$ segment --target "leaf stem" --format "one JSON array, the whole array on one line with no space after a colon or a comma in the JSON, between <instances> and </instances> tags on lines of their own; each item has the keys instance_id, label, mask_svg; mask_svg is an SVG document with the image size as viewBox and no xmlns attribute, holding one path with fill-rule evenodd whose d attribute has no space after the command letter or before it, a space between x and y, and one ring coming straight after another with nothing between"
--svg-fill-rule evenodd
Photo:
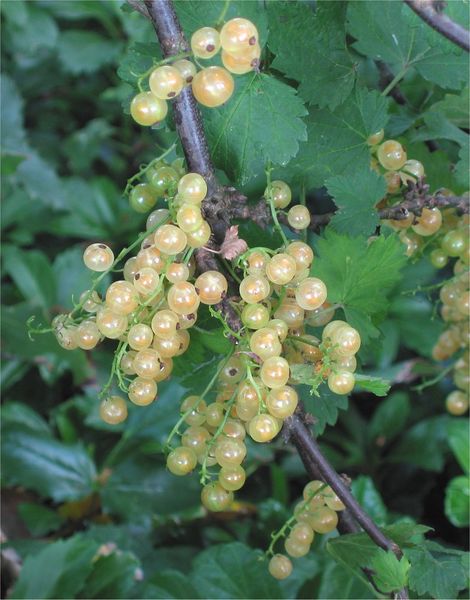
<instances>
[{"instance_id":1,"label":"leaf stem","mask_svg":"<svg viewBox=\"0 0 470 600\"><path fill-rule=\"evenodd\" d=\"M279 233L283 241L283 245L287 246L289 242L278 220L276 210L272 196L271 176L272 168L270 164L268 164L265 171L266 175L267 183L267 200L269 205L273 222L275 227Z\"/></svg>"}]
</instances>

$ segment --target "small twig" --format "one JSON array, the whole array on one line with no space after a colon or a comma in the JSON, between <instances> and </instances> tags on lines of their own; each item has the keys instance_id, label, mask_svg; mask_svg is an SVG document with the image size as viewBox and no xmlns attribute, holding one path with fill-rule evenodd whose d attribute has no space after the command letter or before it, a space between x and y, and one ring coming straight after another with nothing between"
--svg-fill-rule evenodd
<instances>
[{"instance_id":1,"label":"small twig","mask_svg":"<svg viewBox=\"0 0 470 600\"><path fill-rule=\"evenodd\" d=\"M135 10L147 18L150 19L150 15L146 7L142 1L140 0L127 0L127 3Z\"/></svg>"},{"instance_id":2,"label":"small twig","mask_svg":"<svg viewBox=\"0 0 470 600\"><path fill-rule=\"evenodd\" d=\"M469 196L445 196L438 193L434 195L427 195L417 196L390 207L379 210L379 215L381 219L402 220L408 218L410 214L419 216L424 208L455 208L458 214L469 214Z\"/></svg>"},{"instance_id":3,"label":"small twig","mask_svg":"<svg viewBox=\"0 0 470 600\"><path fill-rule=\"evenodd\" d=\"M452 42L470 53L470 32L466 29L452 20L437 9L441 7L442 3L435 0L403 0L417 15L431 27Z\"/></svg>"}]
</instances>

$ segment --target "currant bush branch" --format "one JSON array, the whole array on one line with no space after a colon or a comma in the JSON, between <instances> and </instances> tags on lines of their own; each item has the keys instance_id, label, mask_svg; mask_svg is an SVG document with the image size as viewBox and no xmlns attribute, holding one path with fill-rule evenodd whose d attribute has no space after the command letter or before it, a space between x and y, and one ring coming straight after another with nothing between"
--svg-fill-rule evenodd
<instances>
[{"instance_id":1,"label":"currant bush branch","mask_svg":"<svg viewBox=\"0 0 470 600\"><path fill-rule=\"evenodd\" d=\"M439 0L404 0L405 3L424 21L431 27L455 44L470 53L470 32L460 25L456 23L446 15L442 11L446 4Z\"/></svg>"},{"instance_id":2,"label":"currant bush branch","mask_svg":"<svg viewBox=\"0 0 470 600\"><path fill-rule=\"evenodd\" d=\"M208 195L203 204L205 216L219 244L230 226L233 215L232 205L242 209L246 198L233 188L223 188L217 180L211 159L200 112L190 89L188 86L173 102L173 107L176 126L189 169L202 175L208 182ZM289 435L306 465L314 465L314 473L319 473L324 481L328 483L348 508L351 514L380 548L393 551L401 557L401 550L385 536L359 505L341 478L327 462L311 435L307 425L300 416L295 415L287 419L287 428ZM165 58L187 51L189 47L176 14L171 0L144 0L147 7ZM242 327L239 314L230 314L230 303L226 297L215 309L220 310L232 330L239 331ZM198 270L205 271L215 268L220 271L220 266L214 255L207 251L197 253ZM183 415L171 433L167 442L167 448L185 417ZM221 369L220 366L211 383L215 382ZM310 475L312 470L308 469Z\"/></svg>"}]
</instances>

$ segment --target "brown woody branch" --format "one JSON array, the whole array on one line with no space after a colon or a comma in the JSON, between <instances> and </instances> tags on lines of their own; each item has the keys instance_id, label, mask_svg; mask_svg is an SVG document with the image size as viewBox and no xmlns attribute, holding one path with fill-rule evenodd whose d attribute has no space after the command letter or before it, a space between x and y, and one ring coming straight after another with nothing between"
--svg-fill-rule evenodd
<instances>
[{"instance_id":1,"label":"brown woody branch","mask_svg":"<svg viewBox=\"0 0 470 600\"><path fill-rule=\"evenodd\" d=\"M470 32L466 29L452 20L446 15L442 11L446 3L439 0L403 0L417 15L431 27L452 42L468 52L470 52Z\"/></svg>"},{"instance_id":2,"label":"brown woody branch","mask_svg":"<svg viewBox=\"0 0 470 600\"><path fill-rule=\"evenodd\" d=\"M267 214L259 206L249 207L245 205L246 200L244 196L232 188L224 188L218 183L211 160L200 113L190 89L188 86L174 101L173 106L176 126L189 169L203 175L208 181L209 192L203 206L206 217L220 244L222 234L226 232L233 216L245 218L255 215L265 218ZM309 464L316 465L317 470L348 507L350 514L380 547L399 552L392 541L387 539L357 503L340 477L328 464L311 436L307 427L300 417L292 417L290 421L290 436L301 454ZM165 58L188 50L188 45L185 39L171 0L145 0L147 9L157 34ZM229 299L225 299L217 306L235 332L242 327L239 318L235 313L231 314L231 307ZM216 268L217 262L206 249L198 253L197 259L201 270Z\"/></svg>"}]
</instances>

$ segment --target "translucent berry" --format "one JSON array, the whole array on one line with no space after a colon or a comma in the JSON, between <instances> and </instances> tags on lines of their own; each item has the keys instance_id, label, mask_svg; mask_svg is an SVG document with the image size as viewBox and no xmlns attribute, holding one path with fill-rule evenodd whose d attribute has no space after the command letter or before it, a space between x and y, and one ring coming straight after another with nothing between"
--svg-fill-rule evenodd
<instances>
[{"instance_id":1,"label":"translucent berry","mask_svg":"<svg viewBox=\"0 0 470 600\"><path fill-rule=\"evenodd\" d=\"M222 67L212 66L198 72L195 76L192 82L192 91L197 101L204 106L211 107L216 107L225 103L231 96L234 90L234 82L230 73Z\"/></svg>"},{"instance_id":2,"label":"translucent berry","mask_svg":"<svg viewBox=\"0 0 470 600\"><path fill-rule=\"evenodd\" d=\"M158 98L151 92L141 92L134 97L130 106L130 112L132 117L139 125L146 126L152 126L164 120L167 115L168 109L167 103L163 100Z\"/></svg>"},{"instance_id":3,"label":"translucent berry","mask_svg":"<svg viewBox=\"0 0 470 600\"><path fill-rule=\"evenodd\" d=\"M118 424L126 420L128 412L125 400L119 396L110 396L101 402L99 412L103 421L109 424L114 425Z\"/></svg>"},{"instance_id":4,"label":"translucent berry","mask_svg":"<svg viewBox=\"0 0 470 600\"><path fill-rule=\"evenodd\" d=\"M149 78L149 86L152 93L158 98L162 100L170 99L175 97L180 93L184 86L184 80L179 70L173 66L165 65L156 68L151 74Z\"/></svg>"},{"instance_id":5,"label":"translucent berry","mask_svg":"<svg viewBox=\"0 0 470 600\"><path fill-rule=\"evenodd\" d=\"M86 267L93 271L99 272L103 272L111 268L114 261L114 255L111 249L104 244L96 243L88 246L85 251L83 257L84 263Z\"/></svg>"}]
</instances>

